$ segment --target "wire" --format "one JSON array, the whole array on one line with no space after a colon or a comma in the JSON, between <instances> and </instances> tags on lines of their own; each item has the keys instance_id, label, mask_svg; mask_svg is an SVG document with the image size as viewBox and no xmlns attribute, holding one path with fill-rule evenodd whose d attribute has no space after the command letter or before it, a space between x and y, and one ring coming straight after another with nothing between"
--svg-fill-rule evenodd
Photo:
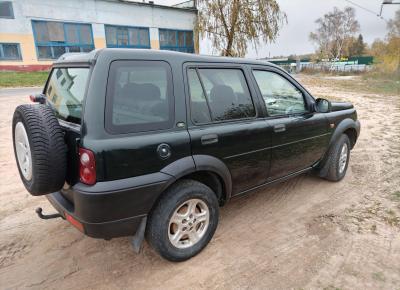
<instances>
[{"instance_id":1,"label":"wire","mask_svg":"<svg viewBox=\"0 0 400 290\"><path fill-rule=\"evenodd\" d=\"M385 21L385 22L389 22L387 20L380 15L374 11L361 5L350 0L344 0L347 2L364 10L372 14L373 14L379 18Z\"/></svg>"}]
</instances>

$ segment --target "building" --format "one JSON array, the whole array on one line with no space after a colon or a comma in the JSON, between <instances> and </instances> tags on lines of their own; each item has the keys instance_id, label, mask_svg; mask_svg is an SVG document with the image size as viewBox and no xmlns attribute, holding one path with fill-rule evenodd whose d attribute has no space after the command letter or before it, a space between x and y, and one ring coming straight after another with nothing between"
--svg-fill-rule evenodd
<instances>
[{"instance_id":1,"label":"building","mask_svg":"<svg viewBox=\"0 0 400 290\"><path fill-rule=\"evenodd\" d=\"M163 49L194 53L198 51L193 31L197 12L193 1L187 1L174 6L165 6L156 4L152 1L148 2L136 2L125 0L20 0L0 1L0 70L39 70L48 68L52 62L65 52L85 52L100 48L111 47L154 49Z\"/></svg>"}]
</instances>

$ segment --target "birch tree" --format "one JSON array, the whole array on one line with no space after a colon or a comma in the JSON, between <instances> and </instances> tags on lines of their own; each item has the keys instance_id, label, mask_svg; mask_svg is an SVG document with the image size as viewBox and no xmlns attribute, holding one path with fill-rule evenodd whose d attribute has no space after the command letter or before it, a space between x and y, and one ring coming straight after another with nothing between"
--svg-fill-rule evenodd
<instances>
[{"instance_id":1,"label":"birch tree","mask_svg":"<svg viewBox=\"0 0 400 290\"><path fill-rule=\"evenodd\" d=\"M318 26L316 32L311 32L309 38L313 42L318 46L318 51L321 56L329 58L340 59L342 55L344 46L345 46L347 40L355 36L355 34L359 31L360 27L355 15L355 10L351 7L347 7L342 10L336 7L334 7L333 11L326 14L322 17L317 19L315 22Z\"/></svg>"},{"instance_id":2,"label":"birch tree","mask_svg":"<svg viewBox=\"0 0 400 290\"><path fill-rule=\"evenodd\" d=\"M287 20L286 15L280 8L276 0L198 0L198 20L196 28L201 37L206 37L210 39L214 48L224 56L238 56L243 57L246 53L250 43L256 50L261 43L275 42L280 29Z\"/></svg>"}]
</instances>

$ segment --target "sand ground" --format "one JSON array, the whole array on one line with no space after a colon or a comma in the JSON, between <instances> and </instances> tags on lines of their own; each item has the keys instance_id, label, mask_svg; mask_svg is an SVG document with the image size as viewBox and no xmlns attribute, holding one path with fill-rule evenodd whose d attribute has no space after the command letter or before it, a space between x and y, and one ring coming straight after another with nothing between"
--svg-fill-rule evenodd
<instances>
[{"instance_id":1,"label":"sand ground","mask_svg":"<svg viewBox=\"0 0 400 290\"><path fill-rule=\"evenodd\" d=\"M20 181L12 151L11 130L12 113L17 105L28 102L27 96L2 97L0 107L0 289L7 289L201 289L400 289L400 96L386 96L339 90L336 86L320 86L316 77L300 76L301 80L314 95L350 101L356 105L362 125L362 133L355 148L352 152L347 176L341 182L332 183L307 174L233 200L221 209L220 224L213 239L204 251L189 261L181 263L171 263L161 259L146 243L143 251L138 255L132 251L128 239L122 238L106 241L92 239L84 236L65 221L58 219L46 221L38 219L33 210L40 205L47 214L54 211L44 197L33 197L28 194Z\"/></svg>"}]
</instances>

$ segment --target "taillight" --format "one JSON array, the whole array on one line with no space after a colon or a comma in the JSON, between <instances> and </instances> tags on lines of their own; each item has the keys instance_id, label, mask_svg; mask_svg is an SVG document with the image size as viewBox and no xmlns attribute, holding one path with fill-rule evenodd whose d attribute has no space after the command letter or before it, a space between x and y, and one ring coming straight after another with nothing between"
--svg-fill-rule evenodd
<instances>
[{"instance_id":1,"label":"taillight","mask_svg":"<svg viewBox=\"0 0 400 290\"><path fill-rule=\"evenodd\" d=\"M45 104L46 100L46 96L43 94L38 94L34 95L30 95L29 97L32 102L36 102L41 104Z\"/></svg>"},{"instance_id":2,"label":"taillight","mask_svg":"<svg viewBox=\"0 0 400 290\"><path fill-rule=\"evenodd\" d=\"M87 149L83 148L79 148L79 167L80 181L85 184L92 185L96 183L96 174L95 157L93 152Z\"/></svg>"}]
</instances>

